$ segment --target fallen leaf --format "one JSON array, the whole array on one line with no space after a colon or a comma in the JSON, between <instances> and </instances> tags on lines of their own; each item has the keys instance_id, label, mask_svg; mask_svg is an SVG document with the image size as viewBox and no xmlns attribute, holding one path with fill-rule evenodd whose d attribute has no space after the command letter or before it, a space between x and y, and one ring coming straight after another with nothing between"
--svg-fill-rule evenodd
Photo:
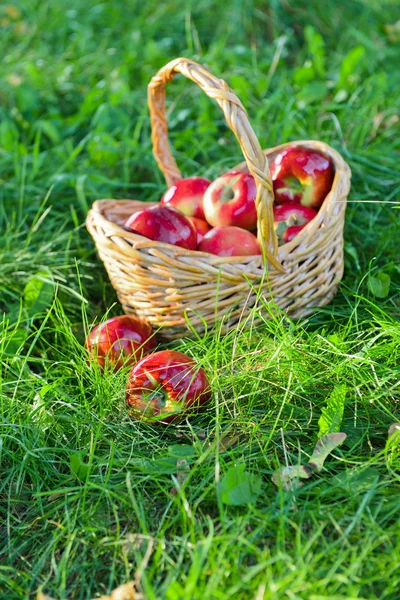
<instances>
[{"instance_id":1,"label":"fallen leaf","mask_svg":"<svg viewBox=\"0 0 400 600\"><path fill-rule=\"evenodd\" d=\"M112 591L110 596L104 596L98 597L91 600L145 600L142 594L137 593L135 587L135 583L131 581L116 588ZM37 600L53 600L55 599L42 593L43 592L38 592L37 596Z\"/></svg>"},{"instance_id":2,"label":"fallen leaf","mask_svg":"<svg viewBox=\"0 0 400 600\"><path fill-rule=\"evenodd\" d=\"M245 470L245 465L241 463L230 468L225 474L218 485L218 492L223 503L228 505L239 506L255 502L261 491L262 481L261 477Z\"/></svg>"},{"instance_id":3,"label":"fallen leaf","mask_svg":"<svg viewBox=\"0 0 400 600\"><path fill-rule=\"evenodd\" d=\"M313 472L307 465L296 465L284 467L275 472L272 477L272 481L278 488L281 484L283 489L287 490L304 485L302 482L297 482L294 480L305 478L303 479L307 479L311 477Z\"/></svg>"},{"instance_id":4,"label":"fallen leaf","mask_svg":"<svg viewBox=\"0 0 400 600\"><path fill-rule=\"evenodd\" d=\"M228 434L221 439L219 448L221 453L226 451L233 446L237 444L239 440L239 436L238 435L234 435Z\"/></svg>"},{"instance_id":5,"label":"fallen leaf","mask_svg":"<svg viewBox=\"0 0 400 600\"><path fill-rule=\"evenodd\" d=\"M391 279L387 273L379 272L374 275L369 274L367 284L369 289L376 298L385 299L389 294Z\"/></svg>"},{"instance_id":6,"label":"fallen leaf","mask_svg":"<svg viewBox=\"0 0 400 600\"><path fill-rule=\"evenodd\" d=\"M52 276L49 270L43 270L30 277L23 291L24 305L29 317L34 317L49 308L53 300L55 288Z\"/></svg>"},{"instance_id":7,"label":"fallen leaf","mask_svg":"<svg viewBox=\"0 0 400 600\"><path fill-rule=\"evenodd\" d=\"M293 483L299 479L310 479L314 473L322 471L324 463L329 454L345 440L347 436L345 433L332 433L325 435L319 439L314 449L313 453L309 462L304 465L297 465L282 467L272 475L272 481L278 488L281 483L283 489L287 490L296 487L301 487L302 483Z\"/></svg>"},{"instance_id":8,"label":"fallen leaf","mask_svg":"<svg viewBox=\"0 0 400 600\"><path fill-rule=\"evenodd\" d=\"M319 439L315 447L312 455L310 460L308 464L314 471L320 472L323 468L324 462L330 453L337 447L342 444L347 437L346 433L337 432L339 433L331 433L324 436Z\"/></svg>"},{"instance_id":9,"label":"fallen leaf","mask_svg":"<svg viewBox=\"0 0 400 600\"><path fill-rule=\"evenodd\" d=\"M124 584L113 590L111 594L111 600L135 600L135 591L134 582L128 582L130 583Z\"/></svg>"}]
</instances>

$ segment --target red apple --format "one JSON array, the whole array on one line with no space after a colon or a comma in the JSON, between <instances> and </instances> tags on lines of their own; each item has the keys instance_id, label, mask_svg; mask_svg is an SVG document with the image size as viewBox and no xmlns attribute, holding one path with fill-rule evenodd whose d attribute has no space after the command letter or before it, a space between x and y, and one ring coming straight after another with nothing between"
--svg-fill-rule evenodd
<instances>
[{"instance_id":1,"label":"red apple","mask_svg":"<svg viewBox=\"0 0 400 600\"><path fill-rule=\"evenodd\" d=\"M107 362L117 370L125 365L134 364L146 354L155 349L157 343L150 325L146 322L136 317L129 315L123 315L111 318L92 329L86 340L86 346L89 352L91 359L96 360L103 368Z\"/></svg>"},{"instance_id":2,"label":"red apple","mask_svg":"<svg viewBox=\"0 0 400 600\"><path fill-rule=\"evenodd\" d=\"M232 226L220 226L212 229L206 234L198 246L198 250L221 256L234 256L257 255L261 255L261 249L255 235L244 229Z\"/></svg>"},{"instance_id":3,"label":"red apple","mask_svg":"<svg viewBox=\"0 0 400 600\"><path fill-rule=\"evenodd\" d=\"M332 186L334 171L330 159L319 152L303 147L291 147L278 154L271 163L270 168L274 191L276 204L291 203L298 203L318 210Z\"/></svg>"},{"instance_id":4,"label":"red apple","mask_svg":"<svg viewBox=\"0 0 400 600\"><path fill-rule=\"evenodd\" d=\"M248 173L244 173L236 171L231 171L215 180L207 189L204 195L203 207L206 220L213 226L235 226L250 230L255 229L257 224L257 214L255 205L256 191L256 186L254 178Z\"/></svg>"},{"instance_id":5,"label":"red apple","mask_svg":"<svg viewBox=\"0 0 400 600\"><path fill-rule=\"evenodd\" d=\"M197 243L197 237L196 230L191 220L178 210L161 205L157 205L152 207L144 209L133 214L125 223L124 228L128 231L136 233L156 241L172 244L190 250L195 250Z\"/></svg>"},{"instance_id":6,"label":"red apple","mask_svg":"<svg viewBox=\"0 0 400 600\"><path fill-rule=\"evenodd\" d=\"M211 390L204 370L198 367L193 359L180 352L169 350L163 350L145 357L131 369L128 378L126 390L126 398L130 416L152 423L176 421L183 420L197 413L210 398Z\"/></svg>"},{"instance_id":7,"label":"red apple","mask_svg":"<svg viewBox=\"0 0 400 600\"><path fill-rule=\"evenodd\" d=\"M287 243L293 240L298 234L305 226L306 225L292 225L294 226L289 226L285 231L283 235L283 239L284 243Z\"/></svg>"},{"instance_id":8,"label":"red apple","mask_svg":"<svg viewBox=\"0 0 400 600\"><path fill-rule=\"evenodd\" d=\"M189 217L204 219L203 204L203 197L206 190L212 182L202 177L191 177L180 180L171 186L163 195L161 199L161 203L167 206L176 208Z\"/></svg>"},{"instance_id":9,"label":"red apple","mask_svg":"<svg viewBox=\"0 0 400 600\"><path fill-rule=\"evenodd\" d=\"M205 220L196 218L195 217L191 217L190 219L194 225L196 230L197 236L197 246L203 238L206 233L211 230L211 227Z\"/></svg>"},{"instance_id":10,"label":"red apple","mask_svg":"<svg viewBox=\"0 0 400 600\"><path fill-rule=\"evenodd\" d=\"M295 226L301 226L303 227L314 218L318 214L315 210L309 207L303 206L300 204L284 204L274 207L274 226L280 244L290 241L284 237L290 235L286 233L288 229L292 228ZM296 233L297 236L298 231Z\"/></svg>"}]
</instances>

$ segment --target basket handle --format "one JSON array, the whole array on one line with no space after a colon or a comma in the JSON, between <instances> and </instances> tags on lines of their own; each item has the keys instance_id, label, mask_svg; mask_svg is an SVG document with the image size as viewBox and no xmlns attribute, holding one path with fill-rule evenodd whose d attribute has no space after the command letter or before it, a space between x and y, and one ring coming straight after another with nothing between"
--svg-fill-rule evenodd
<instances>
[{"instance_id":1,"label":"basket handle","mask_svg":"<svg viewBox=\"0 0 400 600\"><path fill-rule=\"evenodd\" d=\"M181 173L172 155L168 139L168 127L165 106L166 97L165 86L176 74L180 73L197 84L210 97L216 100L223 112L228 125L235 135L239 143L249 170L256 182L257 192L255 200L258 218L257 229L257 236L264 249L267 260L278 270L284 272L283 267L277 259L278 243L274 228L273 207L274 196L267 158L264 154L257 138L248 120L247 114L241 102L229 87L224 80L215 77L201 65L185 58L177 58L161 68L151 80L148 86L148 101L151 119L153 151L154 156L169 186L181 179Z\"/></svg>"}]
</instances>

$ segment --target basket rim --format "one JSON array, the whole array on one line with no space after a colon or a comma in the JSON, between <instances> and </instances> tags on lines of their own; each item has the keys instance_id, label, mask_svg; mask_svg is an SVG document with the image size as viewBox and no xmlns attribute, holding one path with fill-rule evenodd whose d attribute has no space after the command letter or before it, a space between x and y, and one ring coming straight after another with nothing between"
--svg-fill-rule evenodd
<instances>
[{"instance_id":1,"label":"basket rim","mask_svg":"<svg viewBox=\"0 0 400 600\"><path fill-rule=\"evenodd\" d=\"M333 209L339 201L346 205L346 201L350 188L351 171L349 166L340 154L333 148L326 143L318 140L295 140L280 144L271 148L264 149L263 153L268 157L281 151L290 146L302 146L321 151L330 157L335 168L335 173L331 188L319 210L316 217L305 226L292 241L279 246L277 258L281 262L288 258L293 249L298 246L318 229L325 217L333 213ZM263 255L241 255L230 257L222 257L197 250L190 250L162 242L155 241L135 233L129 232L115 222L108 219L104 216L102 208L105 203L113 202L126 204L131 203L137 205L138 211L144 204L148 207L157 205L159 203L133 199L98 199L93 204L87 216L87 224L92 214L96 215L97 219L104 220L105 224L111 224L115 230L110 236L116 235L134 243L137 249L158 249L168 251L173 257L180 258L186 257L191 258L196 257L208 260L208 265L213 266L246 263L251 259L259 261L263 259ZM241 170L248 170L247 163L244 161L231 168ZM278 271L267 261L269 271ZM341 184L339 200L334 192L338 189Z\"/></svg>"}]
</instances>

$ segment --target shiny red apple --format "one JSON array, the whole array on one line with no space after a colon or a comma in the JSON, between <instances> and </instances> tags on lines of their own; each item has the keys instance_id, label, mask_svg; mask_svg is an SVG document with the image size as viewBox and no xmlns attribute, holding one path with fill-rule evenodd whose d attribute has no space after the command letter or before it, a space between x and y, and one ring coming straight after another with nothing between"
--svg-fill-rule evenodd
<instances>
[{"instance_id":1,"label":"shiny red apple","mask_svg":"<svg viewBox=\"0 0 400 600\"><path fill-rule=\"evenodd\" d=\"M297 225L289 226L285 231L283 235L283 242L286 243L292 241L305 226L305 224L301 225Z\"/></svg>"},{"instance_id":2,"label":"shiny red apple","mask_svg":"<svg viewBox=\"0 0 400 600\"><path fill-rule=\"evenodd\" d=\"M124 228L128 231L139 234L155 241L172 244L190 250L195 250L197 243L197 237L196 230L190 219L178 210L170 207L160 205L156 205L142 210L135 213L126 221Z\"/></svg>"},{"instance_id":3,"label":"shiny red apple","mask_svg":"<svg viewBox=\"0 0 400 600\"><path fill-rule=\"evenodd\" d=\"M163 350L145 357L131 369L128 378L126 390L126 399L130 416L151 423L166 423L183 420L196 414L211 397L211 389L204 370L196 365L195 361L183 353L172 350Z\"/></svg>"},{"instance_id":4,"label":"shiny red apple","mask_svg":"<svg viewBox=\"0 0 400 600\"><path fill-rule=\"evenodd\" d=\"M178 181L169 188L163 195L161 199L162 204L179 210L187 216L204 219L203 204L203 197L206 190L212 182L202 177L190 177Z\"/></svg>"},{"instance_id":5,"label":"shiny red apple","mask_svg":"<svg viewBox=\"0 0 400 600\"><path fill-rule=\"evenodd\" d=\"M334 170L330 159L319 152L308 148L294 146L286 149L277 155L270 165L271 174L275 198L275 204L292 203L298 203L318 210L332 186Z\"/></svg>"},{"instance_id":6,"label":"shiny red apple","mask_svg":"<svg viewBox=\"0 0 400 600\"><path fill-rule=\"evenodd\" d=\"M257 238L251 232L241 228L232 226L220 226L212 229L205 235L198 246L198 251L206 252L220 256L234 256L257 255L261 254L261 250Z\"/></svg>"},{"instance_id":7,"label":"shiny red apple","mask_svg":"<svg viewBox=\"0 0 400 600\"><path fill-rule=\"evenodd\" d=\"M96 360L103 367L107 363L117 369L125 365L134 364L144 356L156 348L157 343L150 325L146 322L136 317L129 315L123 315L111 318L92 329L86 340L86 348L88 349L91 359Z\"/></svg>"},{"instance_id":8,"label":"shiny red apple","mask_svg":"<svg viewBox=\"0 0 400 600\"><path fill-rule=\"evenodd\" d=\"M211 227L205 220L196 218L192 217L190 218L195 227L197 235L197 244L201 243L200 242L203 238L206 233L211 230Z\"/></svg>"},{"instance_id":9,"label":"shiny red apple","mask_svg":"<svg viewBox=\"0 0 400 600\"><path fill-rule=\"evenodd\" d=\"M204 195L203 206L205 218L212 226L234 226L243 228L249 230L255 230L257 223L257 214L255 205L256 191L256 185L252 174L235 171L231 171L216 179L207 189Z\"/></svg>"},{"instance_id":10,"label":"shiny red apple","mask_svg":"<svg viewBox=\"0 0 400 600\"><path fill-rule=\"evenodd\" d=\"M274 226L280 244L285 243L291 240L287 239L291 232L286 233L289 229L293 229L294 226L299 226L303 227L314 218L318 214L315 210L309 207L303 206L300 204L284 204L274 207ZM296 233L297 236L298 231Z\"/></svg>"}]
</instances>

